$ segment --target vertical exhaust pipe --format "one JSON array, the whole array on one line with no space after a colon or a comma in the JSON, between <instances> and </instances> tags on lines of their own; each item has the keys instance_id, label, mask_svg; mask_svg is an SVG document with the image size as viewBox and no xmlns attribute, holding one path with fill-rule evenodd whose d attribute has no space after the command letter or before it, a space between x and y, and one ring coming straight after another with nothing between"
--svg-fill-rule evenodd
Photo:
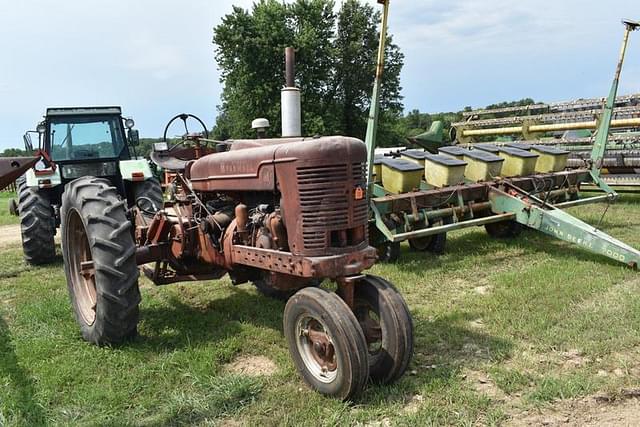
<instances>
[{"instance_id":1,"label":"vertical exhaust pipe","mask_svg":"<svg viewBox=\"0 0 640 427\"><path fill-rule=\"evenodd\" d=\"M281 91L281 105L282 137L299 137L302 135L301 124L301 110L300 89L295 86L295 51L293 47L287 47L285 50L285 86Z\"/></svg>"}]
</instances>

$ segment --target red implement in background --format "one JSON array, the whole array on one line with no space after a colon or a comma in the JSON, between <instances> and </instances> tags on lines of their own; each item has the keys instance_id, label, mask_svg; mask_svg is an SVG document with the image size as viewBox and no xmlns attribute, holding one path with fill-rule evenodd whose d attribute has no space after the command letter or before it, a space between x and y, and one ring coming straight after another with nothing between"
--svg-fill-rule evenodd
<instances>
[{"instance_id":1,"label":"red implement in background","mask_svg":"<svg viewBox=\"0 0 640 427\"><path fill-rule=\"evenodd\" d=\"M10 157L4 158L0 157L0 190L2 190L13 182L31 167L36 164L39 159L38 157Z\"/></svg>"}]
</instances>

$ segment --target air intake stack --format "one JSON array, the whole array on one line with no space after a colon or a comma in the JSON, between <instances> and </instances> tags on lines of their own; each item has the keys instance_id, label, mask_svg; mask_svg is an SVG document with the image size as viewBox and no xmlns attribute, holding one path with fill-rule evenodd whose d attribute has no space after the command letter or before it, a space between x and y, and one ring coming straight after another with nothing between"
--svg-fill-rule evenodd
<instances>
[{"instance_id":1,"label":"air intake stack","mask_svg":"<svg viewBox=\"0 0 640 427\"><path fill-rule=\"evenodd\" d=\"M285 69L286 85L281 91L282 136L283 137L298 137L302 135L301 124L301 110L300 89L295 86L295 49L288 46L285 50Z\"/></svg>"}]
</instances>

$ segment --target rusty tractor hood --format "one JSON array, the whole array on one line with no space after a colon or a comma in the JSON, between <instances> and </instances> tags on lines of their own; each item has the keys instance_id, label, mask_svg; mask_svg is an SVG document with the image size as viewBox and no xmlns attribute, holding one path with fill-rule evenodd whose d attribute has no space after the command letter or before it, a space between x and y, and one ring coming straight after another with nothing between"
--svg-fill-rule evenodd
<instances>
[{"instance_id":1,"label":"rusty tractor hood","mask_svg":"<svg viewBox=\"0 0 640 427\"><path fill-rule=\"evenodd\" d=\"M299 161L329 164L333 162L343 163L349 159L353 162L366 162L366 146L359 139L341 136L330 136L310 139L296 138L234 141L230 151L208 155L194 162L191 167L189 173L193 189L197 191L273 191L276 187L275 165Z\"/></svg>"},{"instance_id":2,"label":"rusty tractor hood","mask_svg":"<svg viewBox=\"0 0 640 427\"><path fill-rule=\"evenodd\" d=\"M7 158L0 157L0 190L2 190L13 182L30 168L36 164L40 157L5 157Z\"/></svg>"}]
</instances>

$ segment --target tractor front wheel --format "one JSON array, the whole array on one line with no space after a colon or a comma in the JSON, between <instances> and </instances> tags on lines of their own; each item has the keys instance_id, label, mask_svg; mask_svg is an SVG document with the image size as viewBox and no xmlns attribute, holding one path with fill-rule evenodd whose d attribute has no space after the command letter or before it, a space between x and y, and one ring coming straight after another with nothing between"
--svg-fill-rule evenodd
<instances>
[{"instance_id":1,"label":"tractor front wheel","mask_svg":"<svg viewBox=\"0 0 640 427\"><path fill-rule=\"evenodd\" d=\"M293 361L304 380L308 385L322 394L346 400L354 396L364 389L369 376L368 354L366 340L356 318L345 302L334 293L318 288L304 288L291 297L286 305L284 313L284 332Z\"/></svg>"},{"instance_id":2,"label":"tractor front wheel","mask_svg":"<svg viewBox=\"0 0 640 427\"><path fill-rule=\"evenodd\" d=\"M379 277L367 274L360 282L355 285L354 302L354 313L364 333L368 348L370 377L372 381L384 384L392 383L403 375L409 365L413 352L413 325L411 316L406 303L401 295L391 283Z\"/></svg>"},{"instance_id":3,"label":"tractor front wheel","mask_svg":"<svg viewBox=\"0 0 640 427\"><path fill-rule=\"evenodd\" d=\"M50 200L46 191L35 187L28 187L24 178L22 177L17 180L19 201L18 204L18 209L20 220L22 241L24 257L25 261L34 265L39 265L48 263L53 261L55 257L55 243L54 238L56 230L54 212Z\"/></svg>"},{"instance_id":4,"label":"tractor front wheel","mask_svg":"<svg viewBox=\"0 0 640 427\"><path fill-rule=\"evenodd\" d=\"M131 233L131 224L126 215L126 205L120 199L117 191L107 180L90 177L83 177L68 184L63 195L61 216L62 245L68 289L75 316L85 340L100 345L120 342L136 334L140 296L138 285L139 273L135 258L136 249Z\"/></svg>"}]
</instances>

